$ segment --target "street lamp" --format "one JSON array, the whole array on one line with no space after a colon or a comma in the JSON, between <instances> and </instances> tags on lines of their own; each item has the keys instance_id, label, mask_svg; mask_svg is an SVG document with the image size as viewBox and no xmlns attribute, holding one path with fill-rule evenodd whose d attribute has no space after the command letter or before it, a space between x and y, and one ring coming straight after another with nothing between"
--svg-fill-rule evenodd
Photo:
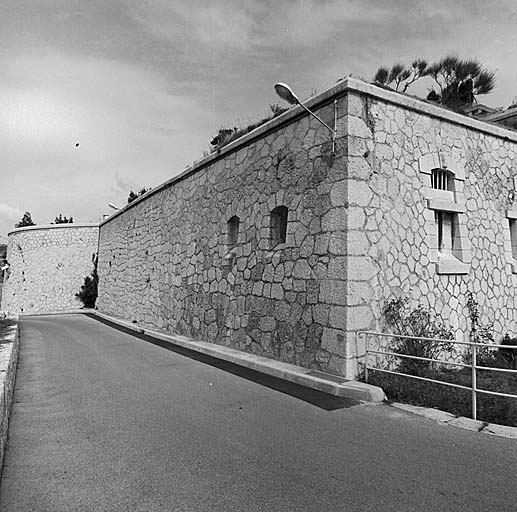
<instances>
[{"instance_id":1,"label":"street lamp","mask_svg":"<svg viewBox=\"0 0 517 512\"><path fill-rule=\"evenodd\" d=\"M108 206L113 209L115 210L119 210L121 209L112 203L108 203Z\"/></svg>"},{"instance_id":2,"label":"street lamp","mask_svg":"<svg viewBox=\"0 0 517 512\"><path fill-rule=\"evenodd\" d=\"M326 128L331 132L332 140L332 154L335 154L335 146L336 130L332 128L306 106L302 103L292 90L287 84L279 82L274 85L274 88L278 96L285 101L292 105L299 105L303 108L312 116ZM336 116L337 112L337 99L334 102L334 111L335 115L334 126L336 126L337 122Z\"/></svg>"}]
</instances>

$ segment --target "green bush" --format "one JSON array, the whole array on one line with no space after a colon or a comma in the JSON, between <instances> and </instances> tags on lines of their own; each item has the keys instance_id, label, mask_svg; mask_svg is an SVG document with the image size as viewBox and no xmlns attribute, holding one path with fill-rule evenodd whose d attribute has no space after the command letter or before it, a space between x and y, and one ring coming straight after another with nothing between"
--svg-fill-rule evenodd
<instances>
[{"instance_id":1,"label":"green bush","mask_svg":"<svg viewBox=\"0 0 517 512\"><path fill-rule=\"evenodd\" d=\"M390 351L397 353L422 357L447 359L447 354L454 345L446 341L424 342L409 338L398 338L396 335L452 339L452 332L440 322L433 319L428 311L419 306L410 311L407 298L397 298L386 301L383 312L386 324L394 335ZM368 382L382 387L389 399L420 406L437 408L459 416L472 416L472 394L471 390L452 387L437 383L428 382L408 377L370 370ZM488 346L476 349L478 366L515 369L517 365L517 349L505 348L497 349L489 345L494 342L491 324L481 324L478 304L469 292L467 303L472 330L471 338ZM470 367L460 369L444 366L438 366L426 361L414 361L401 358L396 363L396 371L419 377L470 387L472 383L472 375ZM513 426L517 426L517 398L501 397L477 393L477 418L483 421ZM477 388L488 391L513 394L517 394L517 374L477 369ZM500 344L504 345L517 345L517 340L506 336ZM465 363L470 364L473 352L469 351L463 357Z\"/></svg>"},{"instance_id":2,"label":"green bush","mask_svg":"<svg viewBox=\"0 0 517 512\"><path fill-rule=\"evenodd\" d=\"M410 311L408 298L398 297L386 302L383 309L383 315L388 328L396 335L407 336L411 338L402 338L395 336L390 347L390 351L401 354L432 359L452 349L452 344L445 341L425 341L412 338L411 336L428 338L453 339L453 332L438 320L432 318L431 313L420 305ZM397 366L399 372L417 375L426 370L431 366L431 361L424 361L401 358Z\"/></svg>"},{"instance_id":3,"label":"green bush","mask_svg":"<svg viewBox=\"0 0 517 512\"><path fill-rule=\"evenodd\" d=\"M512 369L517 370L517 349L513 348L504 348L500 347L498 351L498 356L500 360L502 360L506 367ZM503 345L512 345L517 346L517 338L510 338L507 334L502 340L500 344Z\"/></svg>"},{"instance_id":4,"label":"green bush","mask_svg":"<svg viewBox=\"0 0 517 512\"><path fill-rule=\"evenodd\" d=\"M76 295L83 303L85 307L90 308L94 308L95 304L98 294L98 282L97 265L98 259L95 254L91 257L94 264L94 268L91 275L86 277L80 291Z\"/></svg>"}]
</instances>

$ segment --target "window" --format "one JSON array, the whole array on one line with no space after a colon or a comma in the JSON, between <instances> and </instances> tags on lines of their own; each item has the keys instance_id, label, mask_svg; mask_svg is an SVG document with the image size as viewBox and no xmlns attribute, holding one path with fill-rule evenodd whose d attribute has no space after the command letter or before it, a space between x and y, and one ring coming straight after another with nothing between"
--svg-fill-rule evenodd
<instances>
[{"instance_id":1,"label":"window","mask_svg":"<svg viewBox=\"0 0 517 512\"><path fill-rule=\"evenodd\" d=\"M279 244L285 243L286 239L288 212L287 207L283 206L278 206L271 211L270 218L270 235L271 247L274 247Z\"/></svg>"},{"instance_id":2,"label":"window","mask_svg":"<svg viewBox=\"0 0 517 512\"><path fill-rule=\"evenodd\" d=\"M454 214L446 211L435 211L435 219L437 228L438 244L438 252L441 254L453 255L455 247L454 238L455 233L454 232Z\"/></svg>"},{"instance_id":3,"label":"window","mask_svg":"<svg viewBox=\"0 0 517 512\"><path fill-rule=\"evenodd\" d=\"M419 158L419 166L423 196L427 204L427 208L424 213L426 221L427 240L429 248L429 261L436 264L436 274L454 274L459 275L468 273L472 257L471 248L466 222L466 208L464 191L465 171L465 162L460 151L455 149L450 152L433 152L423 155Z\"/></svg>"},{"instance_id":4,"label":"window","mask_svg":"<svg viewBox=\"0 0 517 512\"><path fill-rule=\"evenodd\" d=\"M508 223L508 229L505 242L506 246L507 259L510 264L512 269L512 273L517 274L517 211L513 210L509 210L506 212L506 216Z\"/></svg>"},{"instance_id":5,"label":"window","mask_svg":"<svg viewBox=\"0 0 517 512\"><path fill-rule=\"evenodd\" d=\"M432 169L431 176L431 182L432 188L436 190L453 191L453 187L454 179L450 172L444 169L436 168L438 169Z\"/></svg>"},{"instance_id":6,"label":"window","mask_svg":"<svg viewBox=\"0 0 517 512\"><path fill-rule=\"evenodd\" d=\"M227 223L227 244L229 248L233 247L238 243L239 231L239 225L240 221L238 216L232 216Z\"/></svg>"},{"instance_id":7,"label":"window","mask_svg":"<svg viewBox=\"0 0 517 512\"><path fill-rule=\"evenodd\" d=\"M512 258L517 261L517 220L513 218L508 218L509 222L510 236L511 246Z\"/></svg>"}]
</instances>

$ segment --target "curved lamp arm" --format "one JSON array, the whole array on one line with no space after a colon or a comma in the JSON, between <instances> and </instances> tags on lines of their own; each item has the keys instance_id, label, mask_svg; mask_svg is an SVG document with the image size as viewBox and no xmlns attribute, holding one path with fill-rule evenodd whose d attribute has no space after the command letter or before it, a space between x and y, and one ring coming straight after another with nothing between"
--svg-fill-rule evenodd
<instances>
[{"instance_id":1,"label":"curved lamp arm","mask_svg":"<svg viewBox=\"0 0 517 512\"><path fill-rule=\"evenodd\" d=\"M287 102L293 105L299 105L303 108L312 116L326 128L331 132L332 138L332 153L335 154L335 144L336 130L332 128L306 106L302 103L287 84L279 82L274 85L275 90L278 96ZM334 103L336 109L336 100Z\"/></svg>"}]
</instances>

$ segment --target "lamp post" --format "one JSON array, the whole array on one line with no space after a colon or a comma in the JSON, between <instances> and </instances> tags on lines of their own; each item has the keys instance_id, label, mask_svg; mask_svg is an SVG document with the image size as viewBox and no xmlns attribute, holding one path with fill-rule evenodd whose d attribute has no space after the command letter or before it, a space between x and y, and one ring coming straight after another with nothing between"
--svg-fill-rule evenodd
<instances>
[{"instance_id":1,"label":"lamp post","mask_svg":"<svg viewBox=\"0 0 517 512\"><path fill-rule=\"evenodd\" d=\"M279 82L274 85L274 88L278 96L285 101L292 105L299 105L303 108L320 123L326 128L330 131L332 138L332 154L335 154L335 147L336 129L332 128L306 106L302 103L292 90L287 84ZM336 126L337 102L335 99L334 104L334 109L335 115L334 126Z\"/></svg>"}]
</instances>

